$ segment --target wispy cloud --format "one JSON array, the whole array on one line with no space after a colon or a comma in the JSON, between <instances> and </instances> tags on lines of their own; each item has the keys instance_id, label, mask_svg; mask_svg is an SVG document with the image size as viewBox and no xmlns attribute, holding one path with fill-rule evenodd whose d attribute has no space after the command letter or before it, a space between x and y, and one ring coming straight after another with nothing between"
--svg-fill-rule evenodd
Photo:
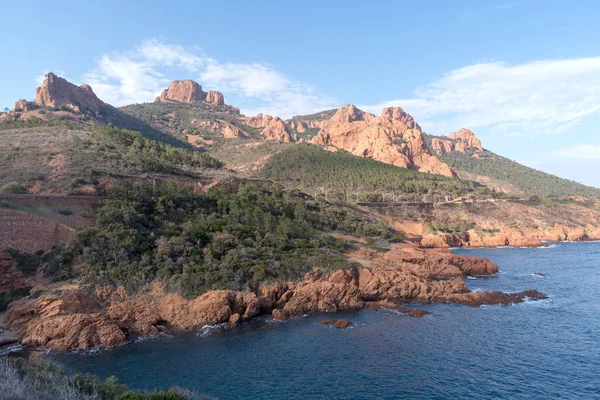
<instances>
[{"instance_id":1,"label":"wispy cloud","mask_svg":"<svg viewBox=\"0 0 600 400\"><path fill-rule=\"evenodd\" d=\"M422 125L433 133L446 133L461 127L476 129L481 127L490 128L496 133L512 136L551 134L565 132L588 116L600 113L600 57L535 61L522 64L512 65L501 62L478 63L451 71L438 80L415 90L412 98L386 101L375 105L362 106L368 110L376 113L386 106L401 106L416 117Z\"/></svg>"},{"instance_id":2,"label":"wispy cloud","mask_svg":"<svg viewBox=\"0 0 600 400\"><path fill-rule=\"evenodd\" d=\"M558 157L565 158L581 160L600 160L600 145L594 144L579 144L557 150L554 154Z\"/></svg>"},{"instance_id":3,"label":"wispy cloud","mask_svg":"<svg viewBox=\"0 0 600 400\"><path fill-rule=\"evenodd\" d=\"M188 48L178 45L168 44L155 38L143 43L132 51L125 53L103 55L98 59L95 67L81 78L82 82L89 83L100 98L107 102L116 106L152 101L174 79L195 79L207 89L224 92L227 100L230 95L241 101L242 112L251 115L260 112L287 117L297 114L310 113L331 107L337 103L334 99L320 94L311 86L297 82L278 71L273 66L263 63L239 63L221 62L205 54L203 50L197 47Z\"/></svg>"}]
</instances>

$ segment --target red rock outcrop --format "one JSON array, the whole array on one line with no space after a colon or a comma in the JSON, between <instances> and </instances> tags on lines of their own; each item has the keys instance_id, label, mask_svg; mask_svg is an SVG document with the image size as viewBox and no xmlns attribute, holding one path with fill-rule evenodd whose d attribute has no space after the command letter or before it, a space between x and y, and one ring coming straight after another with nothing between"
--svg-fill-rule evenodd
<instances>
[{"instance_id":1,"label":"red rock outcrop","mask_svg":"<svg viewBox=\"0 0 600 400\"><path fill-rule=\"evenodd\" d=\"M265 137L267 140L283 142L291 142L291 137L289 131L283 120L278 117L273 117L269 115L258 114L257 116L248 118L246 122L249 126L257 128L262 128L261 135Z\"/></svg>"},{"instance_id":2,"label":"red rock outcrop","mask_svg":"<svg viewBox=\"0 0 600 400\"><path fill-rule=\"evenodd\" d=\"M159 103L162 102L205 103L212 105L224 105L224 97L222 93L214 91L204 92L198 83L192 80L176 80L156 98L155 102Z\"/></svg>"},{"instance_id":3,"label":"red rock outcrop","mask_svg":"<svg viewBox=\"0 0 600 400\"><path fill-rule=\"evenodd\" d=\"M332 145L346 150L357 156L367 157L406 168L449 176L456 176L455 171L432 155L427 147L420 127L411 116L398 107L383 108L381 117L362 111L352 105L346 105L338 110L330 119L322 123L320 132L313 139L313 143L324 145Z\"/></svg>"},{"instance_id":4,"label":"red rock outcrop","mask_svg":"<svg viewBox=\"0 0 600 400\"><path fill-rule=\"evenodd\" d=\"M431 143L433 152L438 155L441 155L446 153L455 152L465 153L471 150L481 152L483 149L480 139L476 137L474 133L468 129L463 128L459 131L453 133L446 137L441 137L433 138Z\"/></svg>"},{"instance_id":5,"label":"red rock outcrop","mask_svg":"<svg viewBox=\"0 0 600 400\"><path fill-rule=\"evenodd\" d=\"M81 107L85 107L91 111L97 112L102 108L108 105L101 101L94 93L92 89L89 85L85 85L77 86L60 77L52 73L47 73L41 87L36 88L36 98L35 103L44 107L54 107L65 106L77 111L81 111Z\"/></svg>"},{"instance_id":6,"label":"red rock outcrop","mask_svg":"<svg viewBox=\"0 0 600 400\"><path fill-rule=\"evenodd\" d=\"M19 99L15 104L13 110L11 111L16 112L26 112L30 111L30 107L28 103L25 99Z\"/></svg>"},{"instance_id":7,"label":"red rock outcrop","mask_svg":"<svg viewBox=\"0 0 600 400\"><path fill-rule=\"evenodd\" d=\"M207 91L204 101L205 102L212 105L224 105L224 97L222 93L217 91L209 91L208 93Z\"/></svg>"},{"instance_id":8,"label":"red rock outcrop","mask_svg":"<svg viewBox=\"0 0 600 400\"><path fill-rule=\"evenodd\" d=\"M22 345L59 349L84 349L109 346L125 343L129 337L155 335L165 329L186 330L197 330L204 326L222 323L236 324L268 311L276 319L285 320L292 317L321 312L335 312L359 309L366 306L376 310L391 309L413 316L427 315L427 311L398 307L397 302L451 302L475 306L482 304L506 304L522 301L526 298L542 299L545 295L534 291L511 294L496 292L471 292L460 277L471 274L489 274L497 272L497 267L488 261L469 257L456 256L442 250L429 252L413 248L395 247L389 253L376 255L365 249L372 257L368 266L359 270L339 270L327 273L318 268L306 274L302 282L260 285L245 292L221 290L208 292L193 300L187 300L176 294L164 294L159 286L155 286L149 291L129 297L122 288L115 290L108 288L98 289L94 295L78 290L64 292L62 296L46 295L33 300L24 299L11 304L6 317L10 328L18 332Z\"/></svg>"},{"instance_id":9,"label":"red rock outcrop","mask_svg":"<svg viewBox=\"0 0 600 400\"><path fill-rule=\"evenodd\" d=\"M324 320L320 321L320 325L325 325L332 326L338 329L344 329L353 326L353 322L343 319L336 319L334 320Z\"/></svg>"},{"instance_id":10,"label":"red rock outcrop","mask_svg":"<svg viewBox=\"0 0 600 400\"><path fill-rule=\"evenodd\" d=\"M480 151L483 151L482 145L480 139L476 137L474 133L468 129L462 127L462 129L449 135L448 138L458 140L465 144L467 149L476 149Z\"/></svg>"}]
</instances>

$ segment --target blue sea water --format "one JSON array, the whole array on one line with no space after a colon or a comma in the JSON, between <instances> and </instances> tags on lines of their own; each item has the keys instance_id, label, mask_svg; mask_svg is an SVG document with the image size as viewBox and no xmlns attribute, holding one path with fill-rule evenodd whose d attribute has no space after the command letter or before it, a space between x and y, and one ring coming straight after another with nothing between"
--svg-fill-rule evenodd
<instances>
[{"instance_id":1,"label":"blue sea water","mask_svg":"<svg viewBox=\"0 0 600 400\"><path fill-rule=\"evenodd\" d=\"M540 249L505 248L499 249L455 250L456 254L486 257L500 266L500 275L466 280L471 289L517 291L536 289L549 294L550 300L507 306L472 307L446 304L416 305L432 312L430 316L414 318L383 311L364 310L350 313L310 316L282 323L259 319L234 329L205 329L199 334L186 334L140 342L95 353L59 353L54 357L73 371L96 374L103 378L113 375L133 388L151 390L179 386L222 399L585 399L600 398L600 243L559 243ZM352 320L357 326L341 330L319 324L319 320L340 317ZM543 273L544 277L534 276L535 271Z\"/></svg>"}]
</instances>

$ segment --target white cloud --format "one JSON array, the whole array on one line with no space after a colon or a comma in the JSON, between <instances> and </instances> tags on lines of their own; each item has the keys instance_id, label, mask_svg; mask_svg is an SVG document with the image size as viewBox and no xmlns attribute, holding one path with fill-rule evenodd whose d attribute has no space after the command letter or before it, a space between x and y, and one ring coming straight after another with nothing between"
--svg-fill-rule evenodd
<instances>
[{"instance_id":1,"label":"white cloud","mask_svg":"<svg viewBox=\"0 0 600 400\"><path fill-rule=\"evenodd\" d=\"M451 71L438 80L415 90L413 98L387 101L376 105L363 106L367 111L380 112L381 108L389 106L400 106L410 113L431 133L442 134L464 127L474 129L485 127L494 132L514 136L562 133L568 130L586 117L600 112L600 57L538 61L515 65L498 62L480 63Z\"/></svg>"},{"instance_id":2,"label":"white cloud","mask_svg":"<svg viewBox=\"0 0 600 400\"><path fill-rule=\"evenodd\" d=\"M299 83L279 72L272 66L262 63L223 63L209 57L198 47L188 48L178 45L167 44L157 39L153 39L143 43L131 52L104 55L98 59L95 68L82 76L82 82L90 84L98 96L105 101L116 106L153 101L156 96L174 79L195 79L207 90L217 90L224 93L226 100L232 96L240 103L235 106L242 106L242 112L251 115L261 112L283 117L320 111L332 107L336 104L335 100L319 94L310 86Z\"/></svg>"},{"instance_id":3,"label":"white cloud","mask_svg":"<svg viewBox=\"0 0 600 400\"><path fill-rule=\"evenodd\" d=\"M592 144L580 144L560 149L555 152L555 155L562 158L566 158L582 160L600 160L600 145Z\"/></svg>"}]
</instances>

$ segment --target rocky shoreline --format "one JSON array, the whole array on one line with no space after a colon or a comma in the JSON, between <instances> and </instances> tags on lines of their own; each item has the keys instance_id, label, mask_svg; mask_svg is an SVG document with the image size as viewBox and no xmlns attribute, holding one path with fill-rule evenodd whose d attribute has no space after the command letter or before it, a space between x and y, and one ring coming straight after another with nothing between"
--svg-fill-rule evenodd
<instances>
[{"instance_id":1,"label":"rocky shoreline","mask_svg":"<svg viewBox=\"0 0 600 400\"><path fill-rule=\"evenodd\" d=\"M279 321L308 314L348 311L368 307L372 309L392 309L410 316L423 316L426 311L398 306L399 303L454 303L472 306L519 303L527 299L544 299L545 295L534 290L517 293L487 292L471 292L462 279L469 276L498 274L498 267L487 259L454 255L448 250L424 250L404 245L398 245L383 254L363 247L349 256L361 264L360 268L328 272L318 268L306 274L303 281L260 285L245 291L216 290L208 292L192 300L187 300L176 294L166 294L158 283L141 292L129 297L123 288L101 288L92 293L77 288L65 290L59 295L46 294L34 299L24 299L11 304L6 315L7 325L18 334L18 342L24 346L58 350L86 350L124 344L137 337L154 336L163 332L194 331L204 326L225 323L235 325L261 315L270 315Z\"/></svg>"}]
</instances>

